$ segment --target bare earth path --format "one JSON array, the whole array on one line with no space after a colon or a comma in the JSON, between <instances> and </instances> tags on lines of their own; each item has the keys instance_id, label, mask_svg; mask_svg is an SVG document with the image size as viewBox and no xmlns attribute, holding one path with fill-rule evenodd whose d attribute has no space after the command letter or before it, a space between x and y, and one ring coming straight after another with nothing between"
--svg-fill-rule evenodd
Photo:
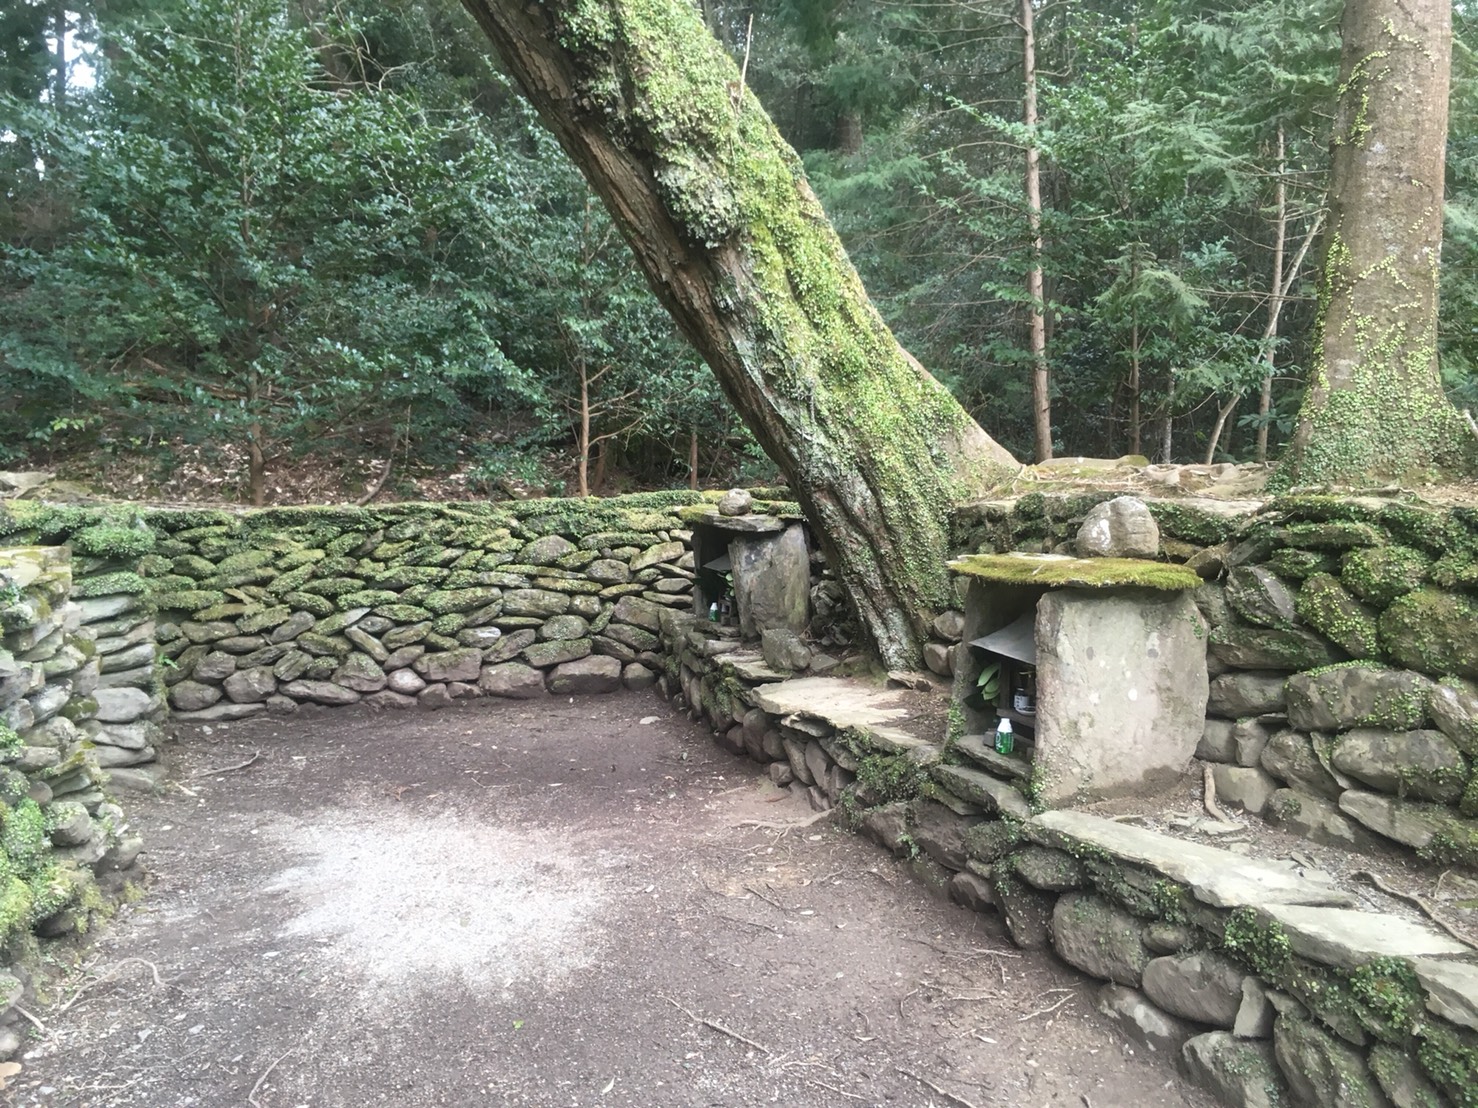
<instances>
[{"instance_id":1,"label":"bare earth path","mask_svg":"<svg viewBox=\"0 0 1478 1108\"><path fill-rule=\"evenodd\" d=\"M184 788L130 807L149 844L149 896L119 917L89 956L93 970L59 991L9 1093L11 1105L359 1108L363 1106L853 1106L867 1104L1205 1108L1210 1103L1175 1077L1168 1061L1131 1054L1092 1013L1092 988L1046 955L1015 951L987 919L932 899L880 850L824 825L783 832L742 822L789 823L811 814L654 697L637 694L536 704L477 702L438 714L307 714L189 731L173 757ZM163 988L141 963L126 963L59 1013L78 987L128 957L156 964ZM219 775L202 771L239 764L260 752L252 766Z\"/></svg>"}]
</instances>

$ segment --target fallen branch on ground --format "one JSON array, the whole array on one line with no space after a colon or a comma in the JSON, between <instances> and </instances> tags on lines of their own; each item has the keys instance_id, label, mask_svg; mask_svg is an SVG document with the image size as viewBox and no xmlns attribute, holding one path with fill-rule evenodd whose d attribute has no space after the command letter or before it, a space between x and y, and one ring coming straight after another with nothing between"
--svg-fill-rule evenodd
<instances>
[{"instance_id":1,"label":"fallen branch on ground","mask_svg":"<svg viewBox=\"0 0 1478 1108\"><path fill-rule=\"evenodd\" d=\"M1069 990L1068 994L1050 1006L1038 1009L1019 1017L1017 1022L1026 1022L1038 1016L1053 1013L1074 998L1076 992Z\"/></svg>"},{"instance_id":2,"label":"fallen branch on ground","mask_svg":"<svg viewBox=\"0 0 1478 1108\"><path fill-rule=\"evenodd\" d=\"M1396 889L1372 871L1360 870L1352 873L1353 877L1366 880L1380 891L1414 905L1429 919L1458 941L1474 949L1478 949L1478 940L1467 934L1441 916L1426 898L1419 895L1406 893Z\"/></svg>"},{"instance_id":3,"label":"fallen branch on ground","mask_svg":"<svg viewBox=\"0 0 1478 1108\"><path fill-rule=\"evenodd\" d=\"M66 1013L90 990L115 978L119 972L131 965L142 965L149 969L156 987L162 988L165 984L155 963L142 958L130 957L113 964L92 980L80 986L70 999L57 1010L58 1015Z\"/></svg>"},{"instance_id":4,"label":"fallen branch on ground","mask_svg":"<svg viewBox=\"0 0 1478 1108\"><path fill-rule=\"evenodd\" d=\"M262 1108L257 1098L257 1094L268 1077L285 1058L292 1053L294 1048L290 1048L275 1059L259 1077L253 1087L248 1097L248 1104L253 1108Z\"/></svg>"},{"instance_id":5,"label":"fallen branch on ground","mask_svg":"<svg viewBox=\"0 0 1478 1108\"><path fill-rule=\"evenodd\" d=\"M911 1078L930 1089L937 1094L964 1108L977 1108L972 1102L950 1092L917 1073L903 1067L895 1067L896 1071Z\"/></svg>"},{"instance_id":6,"label":"fallen branch on ground","mask_svg":"<svg viewBox=\"0 0 1478 1108\"><path fill-rule=\"evenodd\" d=\"M214 776L244 769L249 767L258 761L262 756L262 752L258 750L249 758L242 762L222 767L212 767L190 774L187 780L193 780L201 777Z\"/></svg>"},{"instance_id":7,"label":"fallen branch on ground","mask_svg":"<svg viewBox=\"0 0 1478 1108\"><path fill-rule=\"evenodd\" d=\"M744 828L754 828L784 832L807 828L832 817L835 809L828 809L801 820L784 822L749 820L741 821L733 826Z\"/></svg>"},{"instance_id":8,"label":"fallen branch on ground","mask_svg":"<svg viewBox=\"0 0 1478 1108\"><path fill-rule=\"evenodd\" d=\"M666 1001L693 1020L714 1031L732 1038L767 1055L771 1054L770 1050L761 1044L731 1029L715 1020L699 1016L668 997L661 997Z\"/></svg>"},{"instance_id":9,"label":"fallen branch on ground","mask_svg":"<svg viewBox=\"0 0 1478 1108\"><path fill-rule=\"evenodd\" d=\"M1206 811L1214 818L1223 823L1235 825L1218 805L1215 782L1211 763L1203 763L1203 803Z\"/></svg>"}]
</instances>

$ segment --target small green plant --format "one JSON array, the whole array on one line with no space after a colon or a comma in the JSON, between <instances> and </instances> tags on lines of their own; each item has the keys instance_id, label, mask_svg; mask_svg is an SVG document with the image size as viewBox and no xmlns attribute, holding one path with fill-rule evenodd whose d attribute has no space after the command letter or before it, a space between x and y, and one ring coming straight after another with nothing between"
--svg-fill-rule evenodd
<instances>
[{"instance_id":1,"label":"small green plant","mask_svg":"<svg viewBox=\"0 0 1478 1108\"><path fill-rule=\"evenodd\" d=\"M1001 672L1002 668L1001 663L997 662L984 666L976 681L976 688L983 701L988 704L993 702L999 693Z\"/></svg>"}]
</instances>

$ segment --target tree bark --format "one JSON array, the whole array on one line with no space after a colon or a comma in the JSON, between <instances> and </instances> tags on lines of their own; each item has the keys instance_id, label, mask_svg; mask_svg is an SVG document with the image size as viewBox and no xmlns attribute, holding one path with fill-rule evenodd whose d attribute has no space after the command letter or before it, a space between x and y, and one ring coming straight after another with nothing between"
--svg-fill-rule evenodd
<instances>
[{"instance_id":1,"label":"tree bark","mask_svg":"<svg viewBox=\"0 0 1478 1108\"><path fill-rule=\"evenodd\" d=\"M897 342L878 315L805 178L799 160L741 81L739 71L685 0L463 0L520 86L613 215L654 291L713 371L730 401L790 483L851 598L871 646L889 667L917 665L930 616L953 602L946 569L948 513L954 501L976 492L1013 460Z\"/></svg>"},{"instance_id":2,"label":"tree bark","mask_svg":"<svg viewBox=\"0 0 1478 1108\"><path fill-rule=\"evenodd\" d=\"M1348 0L1344 8L1340 94L1333 133L1326 236L1315 353L1310 382L1278 484L1359 484L1375 480L1421 480L1463 467L1472 458L1466 433L1440 385L1437 350L1437 292L1443 216L1443 186L1452 39L1451 0Z\"/></svg>"},{"instance_id":3,"label":"tree bark","mask_svg":"<svg viewBox=\"0 0 1478 1108\"><path fill-rule=\"evenodd\" d=\"M1025 187L1030 234L1031 265L1027 274L1027 294L1030 307L1029 340L1035 457L1039 463L1053 458L1051 420L1049 368L1046 355L1046 329L1043 272L1041 261L1043 249L1039 151L1035 143L1035 130L1038 121L1037 102L1037 79L1033 0L1020 0L1020 24L1023 33L1024 95L1023 119L1027 134L1025 165Z\"/></svg>"}]
</instances>

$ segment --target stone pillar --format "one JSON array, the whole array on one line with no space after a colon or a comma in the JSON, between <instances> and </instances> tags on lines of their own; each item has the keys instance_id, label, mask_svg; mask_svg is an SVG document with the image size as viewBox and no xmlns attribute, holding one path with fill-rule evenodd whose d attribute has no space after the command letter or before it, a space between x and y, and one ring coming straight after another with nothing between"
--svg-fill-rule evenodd
<instances>
[{"instance_id":1,"label":"stone pillar","mask_svg":"<svg viewBox=\"0 0 1478 1108\"><path fill-rule=\"evenodd\" d=\"M729 545L732 577L742 636L747 639L757 638L764 629L786 629L799 633L805 629L808 619L809 581L809 553L804 528L800 523L791 523L777 534L736 536Z\"/></svg>"}]
</instances>

